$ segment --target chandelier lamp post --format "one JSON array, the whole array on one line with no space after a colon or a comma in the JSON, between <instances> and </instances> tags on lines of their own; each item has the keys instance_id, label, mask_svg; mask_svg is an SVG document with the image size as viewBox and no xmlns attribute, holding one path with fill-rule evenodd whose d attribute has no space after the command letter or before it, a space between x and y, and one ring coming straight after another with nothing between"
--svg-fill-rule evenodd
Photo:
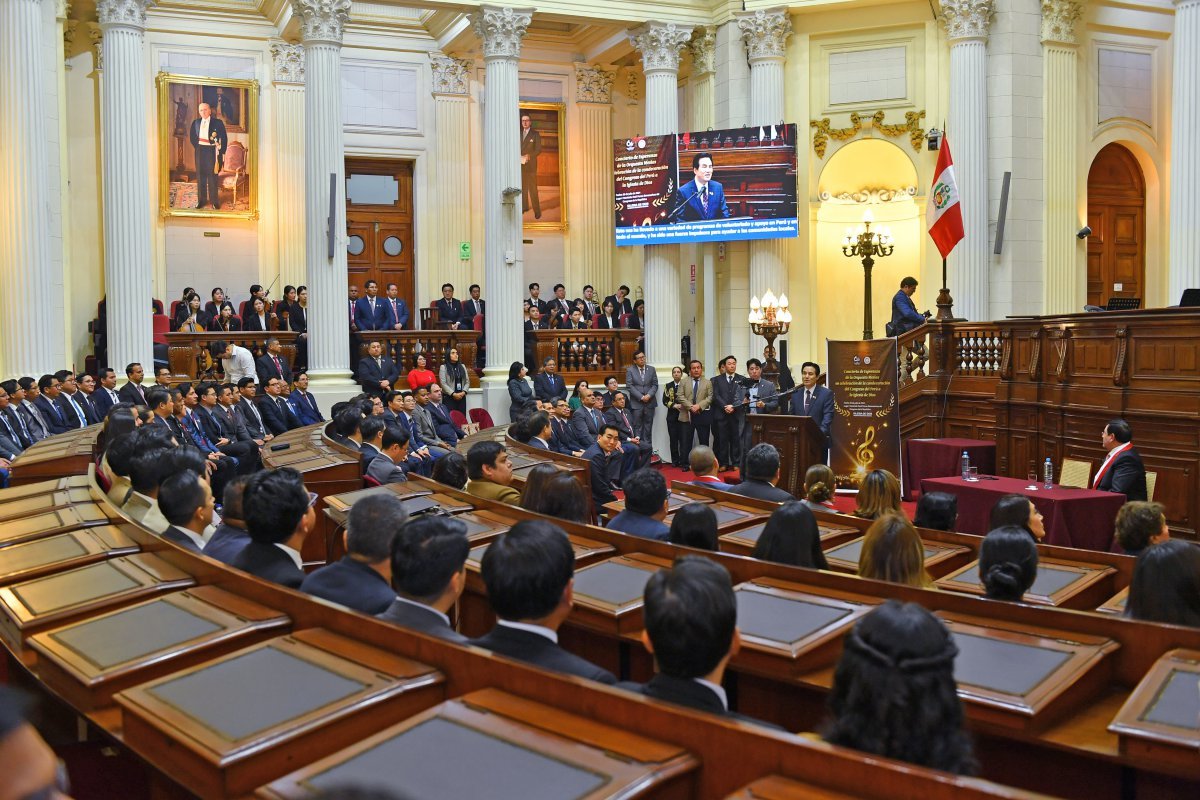
<instances>
[{"instance_id":1,"label":"chandelier lamp post","mask_svg":"<svg viewBox=\"0 0 1200 800\"><path fill-rule=\"evenodd\" d=\"M876 257L883 258L891 255L895 249L890 230L886 226L872 232L873 215L869 208L863 214L863 223L856 231L847 227L842 248L845 257L860 257L864 271L864 326L863 339L868 340L873 339L871 273Z\"/></svg>"},{"instance_id":2,"label":"chandelier lamp post","mask_svg":"<svg viewBox=\"0 0 1200 800\"><path fill-rule=\"evenodd\" d=\"M774 343L776 338L788 332L792 318L788 308L788 298L782 293L777 299L768 287L761 300L756 296L751 299L748 321L753 333L766 339L767 344L764 350L764 360L763 373L769 377L778 376L779 370Z\"/></svg>"}]
</instances>

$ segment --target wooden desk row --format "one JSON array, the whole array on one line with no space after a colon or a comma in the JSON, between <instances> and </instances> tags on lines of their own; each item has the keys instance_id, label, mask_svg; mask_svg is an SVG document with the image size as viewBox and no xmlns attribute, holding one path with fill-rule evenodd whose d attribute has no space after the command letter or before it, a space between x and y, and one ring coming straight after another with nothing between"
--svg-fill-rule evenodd
<instances>
[{"instance_id":1,"label":"wooden desk row","mask_svg":"<svg viewBox=\"0 0 1200 800\"><path fill-rule=\"evenodd\" d=\"M44 439L23 451L11 464L9 484L13 487L54 478L85 475L93 460L97 442L102 426L97 424Z\"/></svg>"},{"instance_id":2,"label":"wooden desk row","mask_svg":"<svg viewBox=\"0 0 1200 800\"><path fill-rule=\"evenodd\" d=\"M85 487L110 524L49 527L0 544L0 614L3 641L14 662L88 720L97 733L153 766L160 795L306 797L333 783L349 780L399 785L415 797L716 798L729 796L830 797L1016 798L1026 794L979 780L960 779L677 708L413 633L257 579L167 543L123 519L96 488L72 485L68 478L0 493L0 515L14 502L58 503L62 492ZM486 521L506 510L450 491L446 493ZM81 565L77 544L90 538L96 551ZM53 542L38 553L20 549Z\"/></svg>"}]
</instances>

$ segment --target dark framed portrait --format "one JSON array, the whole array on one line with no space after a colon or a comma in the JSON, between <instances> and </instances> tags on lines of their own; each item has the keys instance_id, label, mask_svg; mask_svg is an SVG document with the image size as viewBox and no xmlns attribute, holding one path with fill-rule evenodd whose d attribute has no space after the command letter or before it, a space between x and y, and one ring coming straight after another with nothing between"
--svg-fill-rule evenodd
<instances>
[{"instance_id":1,"label":"dark framed portrait","mask_svg":"<svg viewBox=\"0 0 1200 800\"><path fill-rule=\"evenodd\" d=\"M567 225L566 164L565 156L566 146L564 132L565 105L561 103L521 102L520 107L521 174L522 182L522 220L524 229L565 230Z\"/></svg>"},{"instance_id":2,"label":"dark framed portrait","mask_svg":"<svg viewBox=\"0 0 1200 800\"><path fill-rule=\"evenodd\" d=\"M160 73L157 77L160 132L160 213L164 216L207 216L257 218L257 153L258 149L257 110L259 83L253 80L221 79Z\"/></svg>"}]
</instances>

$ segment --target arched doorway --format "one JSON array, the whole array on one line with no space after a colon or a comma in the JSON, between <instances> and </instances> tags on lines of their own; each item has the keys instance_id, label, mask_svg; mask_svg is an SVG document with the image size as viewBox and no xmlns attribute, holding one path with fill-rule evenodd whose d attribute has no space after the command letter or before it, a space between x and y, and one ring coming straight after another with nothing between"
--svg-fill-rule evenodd
<instances>
[{"instance_id":1,"label":"arched doorway","mask_svg":"<svg viewBox=\"0 0 1200 800\"><path fill-rule=\"evenodd\" d=\"M1089 170L1087 196L1087 221L1092 231L1087 244L1087 304L1104 306L1114 297L1135 297L1145 299L1145 211L1146 193L1143 173L1134 155L1119 143L1109 143L1097 154Z\"/></svg>"}]
</instances>

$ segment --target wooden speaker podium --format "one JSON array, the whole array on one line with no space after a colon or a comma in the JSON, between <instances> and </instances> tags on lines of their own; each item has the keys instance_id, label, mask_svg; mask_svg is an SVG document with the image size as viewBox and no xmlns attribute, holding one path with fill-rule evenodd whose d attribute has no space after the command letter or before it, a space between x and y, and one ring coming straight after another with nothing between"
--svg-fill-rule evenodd
<instances>
[{"instance_id":1,"label":"wooden speaker podium","mask_svg":"<svg viewBox=\"0 0 1200 800\"><path fill-rule=\"evenodd\" d=\"M826 463L826 438L815 421L810 417L785 414L748 414L745 418L745 424L750 426L752 445L764 442L774 445L779 451L781 458L781 476L779 486L798 498L804 497L804 474L808 467L817 463Z\"/></svg>"}]
</instances>

